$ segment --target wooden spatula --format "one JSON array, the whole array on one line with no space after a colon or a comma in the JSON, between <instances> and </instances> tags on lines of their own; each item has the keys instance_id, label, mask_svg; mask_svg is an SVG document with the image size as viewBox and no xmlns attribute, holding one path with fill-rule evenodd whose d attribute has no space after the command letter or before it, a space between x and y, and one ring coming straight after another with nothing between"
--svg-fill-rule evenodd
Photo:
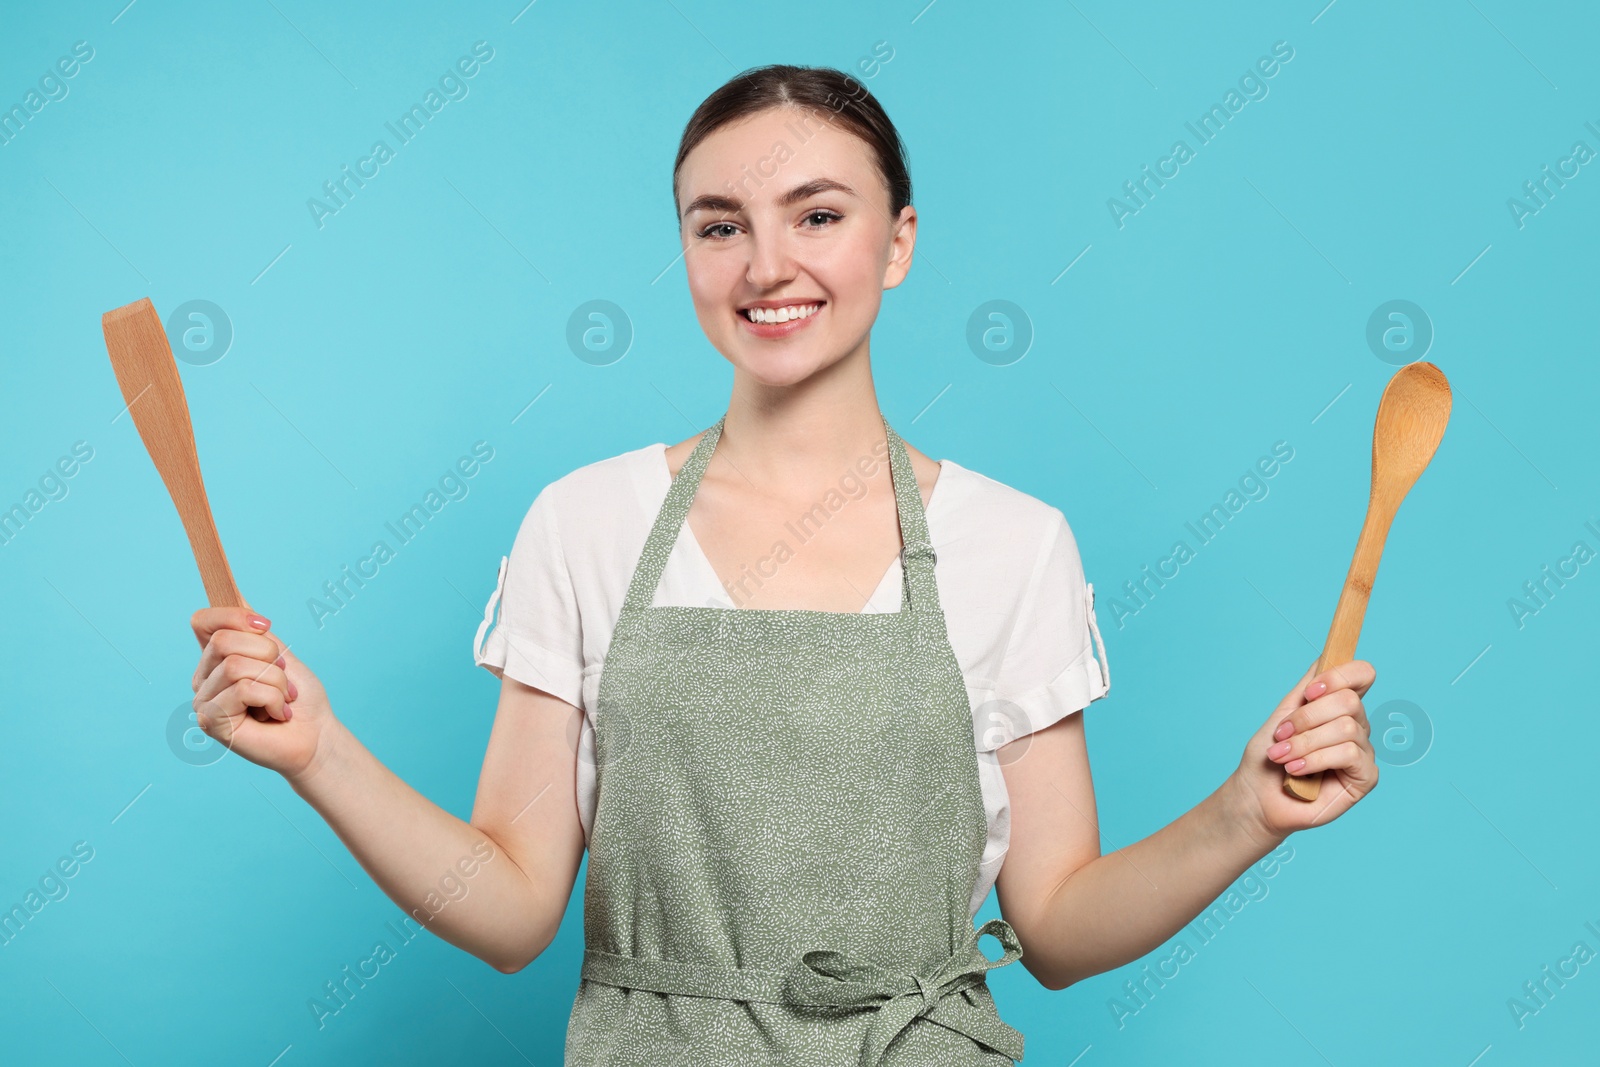
<instances>
[{"instance_id":1,"label":"wooden spatula","mask_svg":"<svg viewBox=\"0 0 1600 1067\"><path fill-rule=\"evenodd\" d=\"M108 354L134 423L178 511L197 561L210 606L248 607L237 588L216 529L201 476L190 417L178 370L162 323L150 299L145 298L104 313L102 323Z\"/></svg>"},{"instance_id":2,"label":"wooden spatula","mask_svg":"<svg viewBox=\"0 0 1600 1067\"><path fill-rule=\"evenodd\" d=\"M1445 431L1451 408L1451 392L1445 376L1434 364L1419 361L1407 364L1394 374L1382 394L1375 422L1372 464L1372 480L1367 513L1315 674L1353 660L1368 601L1390 525L1408 491L1431 460ZM1297 776L1284 772L1284 790L1291 795L1307 801L1318 798L1323 774Z\"/></svg>"}]
</instances>

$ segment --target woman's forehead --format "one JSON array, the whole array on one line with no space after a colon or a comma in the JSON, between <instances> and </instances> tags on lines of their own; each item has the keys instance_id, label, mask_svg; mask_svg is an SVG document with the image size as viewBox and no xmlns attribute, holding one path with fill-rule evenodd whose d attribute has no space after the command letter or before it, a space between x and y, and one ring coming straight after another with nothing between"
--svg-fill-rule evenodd
<instances>
[{"instance_id":1,"label":"woman's forehead","mask_svg":"<svg viewBox=\"0 0 1600 1067\"><path fill-rule=\"evenodd\" d=\"M847 129L830 121L830 112L786 107L768 110L716 129L689 152L679 173L679 198L684 205L709 195L734 195L743 202L773 200L797 186L820 179L831 179L861 192L873 188L876 167L869 146Z\"/></svg>"}]
</instances>

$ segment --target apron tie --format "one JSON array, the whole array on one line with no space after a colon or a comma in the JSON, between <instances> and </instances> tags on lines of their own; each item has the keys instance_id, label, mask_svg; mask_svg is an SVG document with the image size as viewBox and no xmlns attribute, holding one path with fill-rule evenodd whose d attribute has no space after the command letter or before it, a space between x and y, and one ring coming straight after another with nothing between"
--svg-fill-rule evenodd
<instances>
[{"instance_id":1,"label":"apron tie","mask_svg":"<svg viewBox=\"0 0 1600 1067\"><path fill-rule=\"evenodd\" d=\"M975 1004L961 993L984 984L986 971L1020 959L1023 950L1013 928L1004 919L991 919L978 929L971 928L957 949L932 975L898 974L873 965L851 962L841 951L813 950L800 955L786 971L730 967L711 963L645 958L586 947L581 974L583 980L668 994L813 1007L876 1010L877 1016L870 1024L859 1061L862 1067L880 1067L894 1038L921 1017L1016 1059L1023 1058L1024 1036L999 1018L992 1004ZM1000 958L989 961L978 945L982 934L993 934L1006 949Z\"/></svg>"},{"instance_id":2,"label":"apron tie","mask_svg":"<svg viewBox=\"0 0 1600 1067\"><path fill-rule=\"evenodd\" d=\"M852 962L835 950L815 950L804 953L791 968L783 987L786 995L796 1003L874 1010L878 1013L867 1034L860 1060L861 1067L874 1067L883 1062L890 1043L919 1016L962 1033L1017 1060L1023 1056L1023 1036L991 1013L982 1012L958 994L984 982L986 970L1011 963L1022 956L1022 948L1013 928L1004 919L992 919L971 932L932 976L896 974L870 964ZM984 933L993 934L1006 949L998 960L989 960L977 944Z\"/></svg>"}]
</instances>

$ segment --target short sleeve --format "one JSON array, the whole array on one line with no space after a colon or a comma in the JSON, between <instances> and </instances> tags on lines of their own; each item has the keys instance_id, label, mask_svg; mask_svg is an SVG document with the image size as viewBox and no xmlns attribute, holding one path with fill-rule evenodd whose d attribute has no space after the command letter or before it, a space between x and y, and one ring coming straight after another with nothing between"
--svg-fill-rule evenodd
<instances>
[{"instance_id":1,"label":"short sleeve","mask_svg":"<svg viewBox=\"0 0 1600 1067\"><path fill-rule=\"evenodd\" d=\"M576 595L560 540L555 495L549 485L534 500L517 533L510 556L501 558L497 579L473 642L474 662L499 677L508 677L553 695L577 707L582 707L583 642Z\"/></svg>"},{"instance_id":2,"label":"short sleeve","mask_svg":"<svg viewBox=\"0 0 1600 1067\"><path fill-rule=\"evenodd\" d=\"M992 751L1024 735L1043 729L1108 694L1110 683L1109 669L1095 614L1093 585L1086 582L1075 539L1060 509L1052 509L1052 515L1026 588L1018 591L1017 615L996 682L979 716L977 736L979 751Z\"/></svg>"}]
</instances>

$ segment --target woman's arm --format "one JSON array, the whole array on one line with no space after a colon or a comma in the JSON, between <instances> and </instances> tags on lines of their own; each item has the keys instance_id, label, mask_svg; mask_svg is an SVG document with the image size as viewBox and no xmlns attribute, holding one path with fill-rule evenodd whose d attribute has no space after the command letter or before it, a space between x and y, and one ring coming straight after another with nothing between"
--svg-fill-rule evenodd
<instances>
[{"instance_id":1,"label":"woman's arm","mask_svg":"<svg viewBox=\"0 0 1600 1067\"><path fill-rule=\"evenodd\" d=\"M440 808L391 772L337 720L318 756L303 773L289 778L291 786L325 819L378 886L406 912L438 936L509 974L533 961L553 941L570 897L585 844L575 802L575 749L581 712L564 700L503 677L497 713L486 752L470 824Z\"/></svg>"},{"instance_id":2,"label":"woman's arm","mask_svg":"<svg viewBox=\"0 0 1600 1067\"><path fill-rule=\"evenodd\" d=\"M996 887L1002 913L1016 931L1025 951L1021 961L1046 988L1057 989L1131 962L1160 946L1216 899L1237 877L1297 829L1331 820L1371 790L1377 779L1360 699L1375 677L1370 664L1358 661L1325 672L1314 684L1309 670L1248 744L1239 770L1191 810L1150 836L1103 857L1081 712L1000 749L1011 806L1011 844ZM1309 755L1301 773L1328 768L1319 802L1292 799L1281 791L1282 765ZM1267 754L1284 719L1295 724L1287 752ZM1307 703L1307 688L1321 695ZM1326 678L1328 690L1314 689Z\"/></svg>"},{"instance_id":3,"label":"woman's arm","mask_svg":"<svg viewBox=\"0 0 1600 1067\"><path fill-rule=\"evenodd\" d=\"M375 882L418 924L507 973L516 971L538 956L555 936L573 887L585 843L575 801L576 748L580 713L570 703L505 677L470 824L440 808L391 772L334 716L320 680L269 630L271 622L242 608L204 608L190 622L203 651L194 677L195 709L201 729L242 757L279 773L324 818Z\"/></svg>"}]
</instances>

